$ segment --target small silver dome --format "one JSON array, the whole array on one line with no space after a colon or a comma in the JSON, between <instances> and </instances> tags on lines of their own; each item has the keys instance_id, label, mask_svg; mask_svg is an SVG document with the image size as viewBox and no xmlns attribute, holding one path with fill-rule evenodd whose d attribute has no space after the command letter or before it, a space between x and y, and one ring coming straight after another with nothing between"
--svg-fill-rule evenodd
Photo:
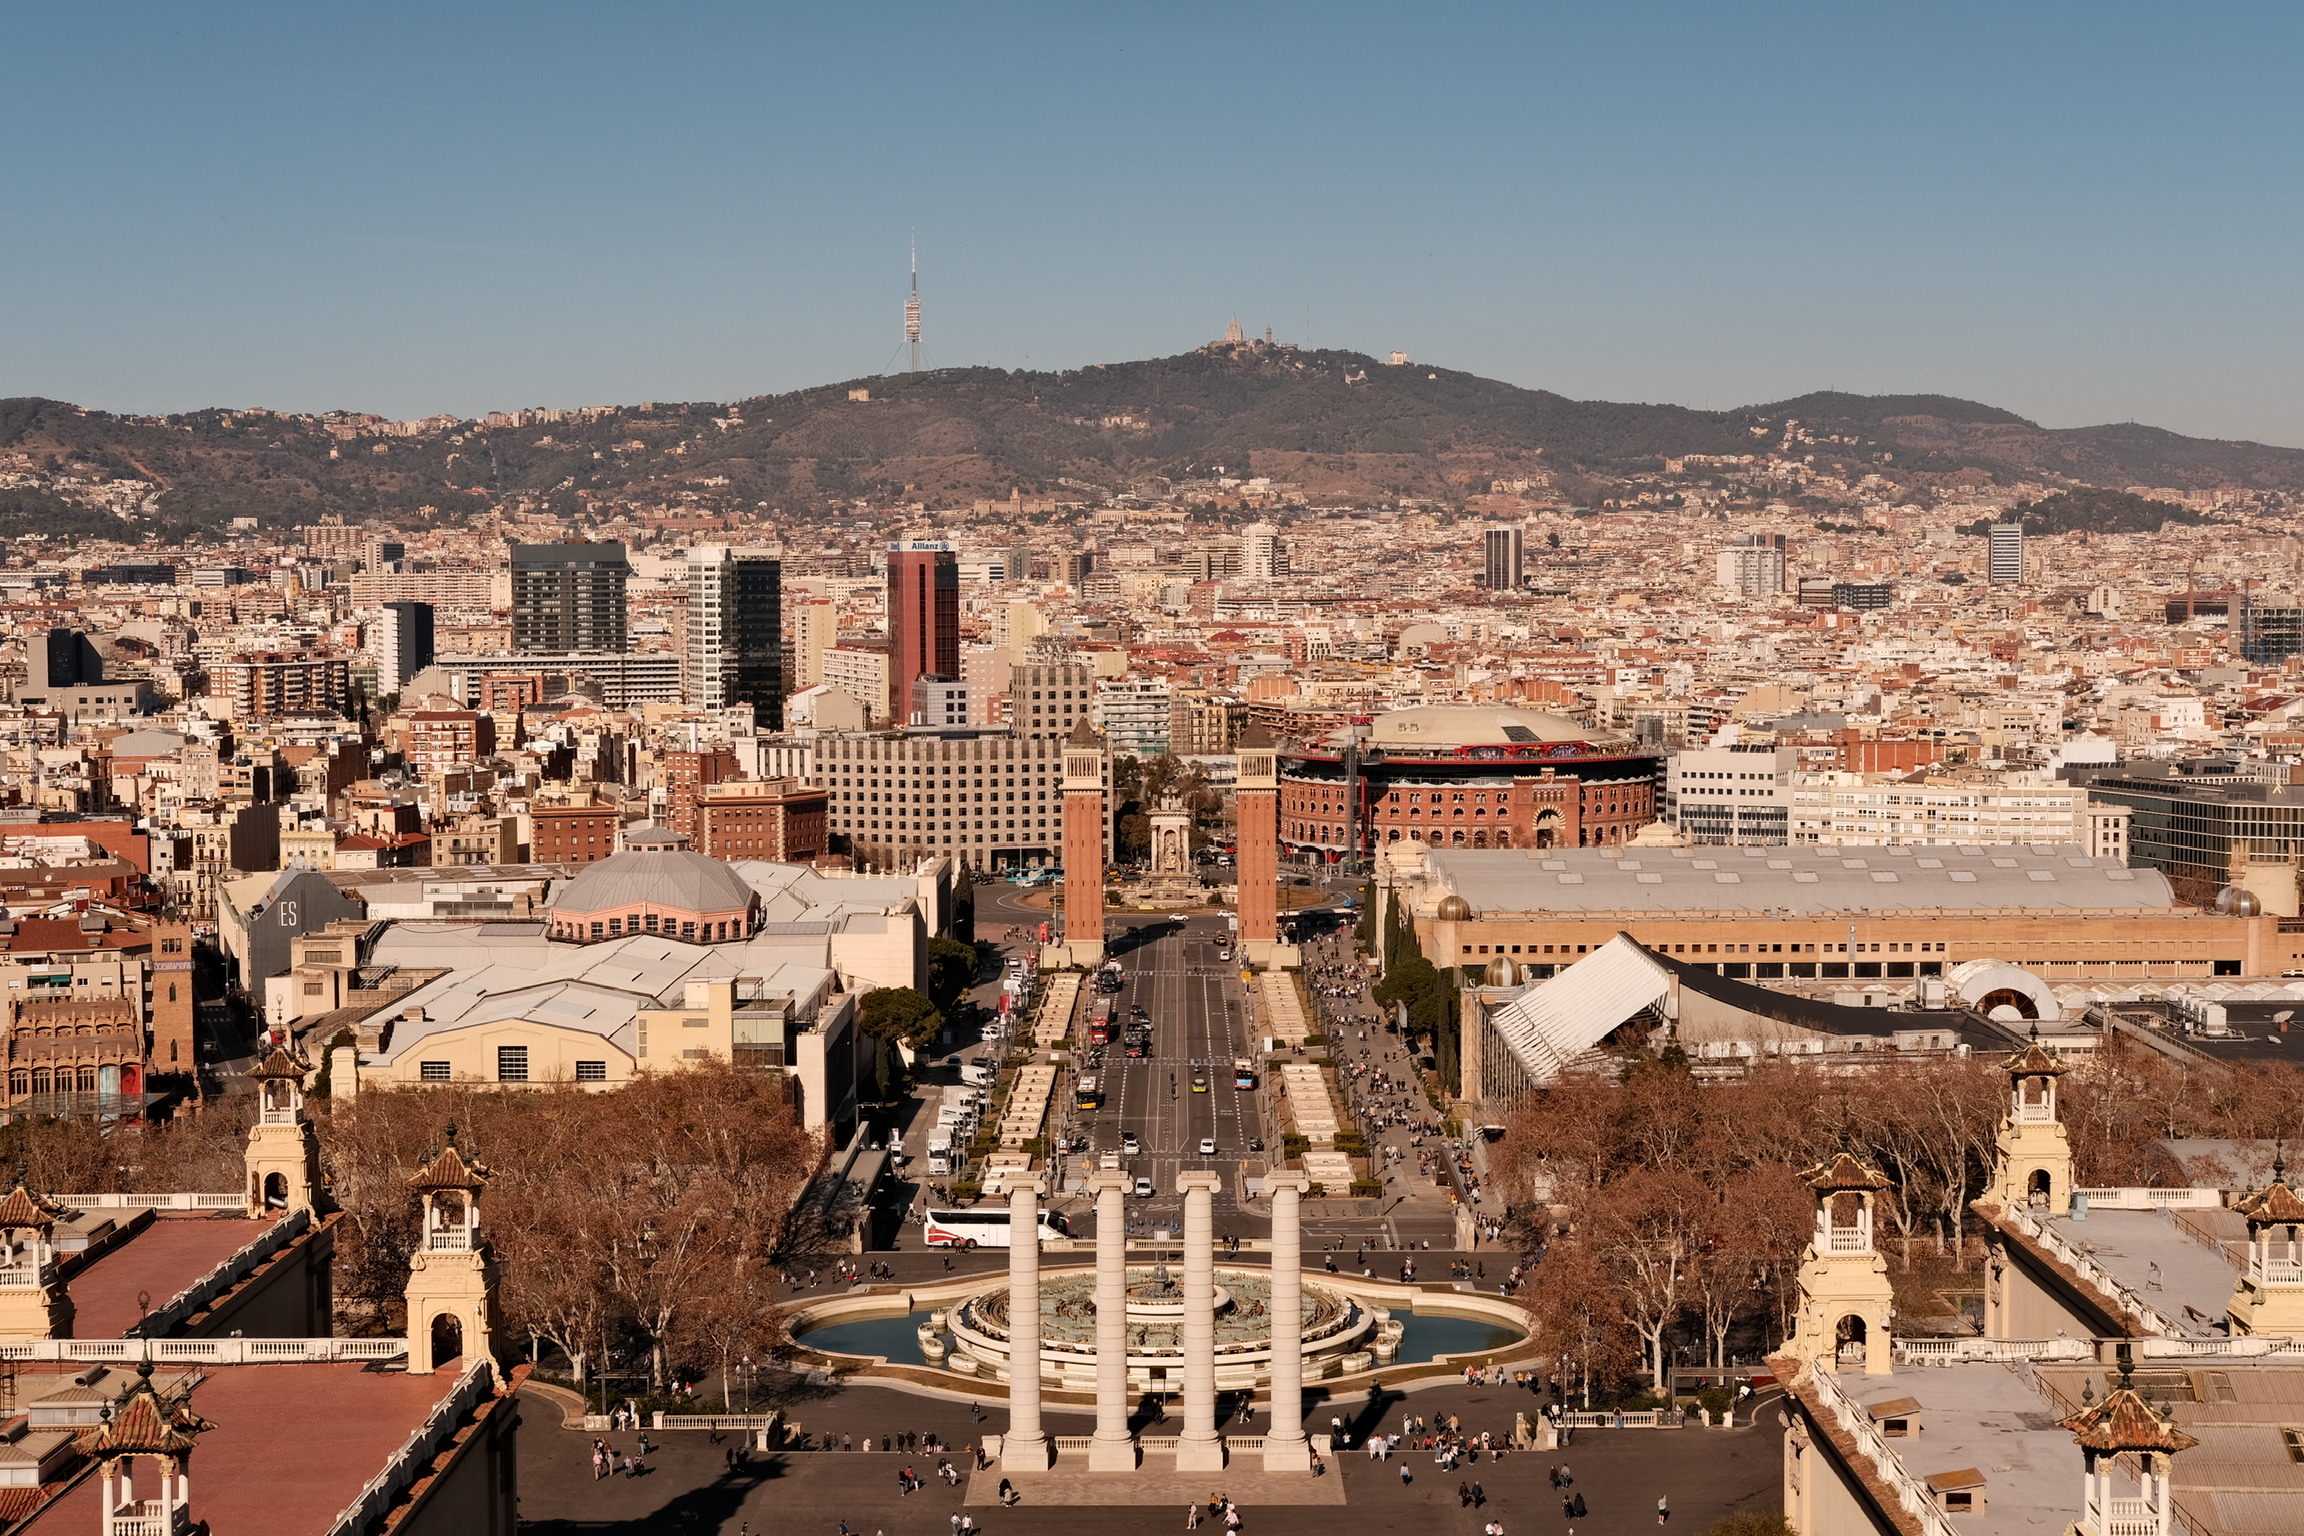
<instances>
[{"instance_id":1,"label":"small silver dome","mask_svg":"<svg viewBox=\"0 0 2304 1536\"><path fill-rule=\"evenodd\" d=\"M1508 988L1518 985L1517 968L1508 956L1500 954L1492 959L1486 969L1485 984L1491 987Z\"/></svg>"},{"instance_id":2,"label":"small silver dome","mask_svg":"<svg viewBox=\"0 0 2304 1536\"><path fill-rule=\"evenodd\" d=\"M2215 898L2214 909L2219 914L2240 917L2259 916L2262 910L2261 900L2255 893L2233 885L2227 885L2220 890Z\"/></svg>"},{"instance_id":3,"label":"small silver dome","mask_svg":"<svg viewBox=\"0 0 2304 1536\"><path fill-rule=\"evenodd\" d=\"M1473 910L1467 900L1460 895L1451 893L1439 902L1435 916L1438 921L1465 921L1474 918Z\"/></svg>"}]
</instances>

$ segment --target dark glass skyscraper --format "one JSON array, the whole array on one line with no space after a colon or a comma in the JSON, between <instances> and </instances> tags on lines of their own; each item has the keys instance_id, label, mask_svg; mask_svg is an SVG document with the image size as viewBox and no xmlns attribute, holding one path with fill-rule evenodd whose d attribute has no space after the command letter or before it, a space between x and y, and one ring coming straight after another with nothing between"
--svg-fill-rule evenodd
<instances>
[{"instance_id":1,"label":"dark glass skyscraper","mask_svg":"<svg viewBox=\"0 0 2304 1536\"><path fill-rule=\"evenodd\" d=\"M780 731L783 721L781 561L763 551L738 550L725 546L696 546L688 552L687 666L686 689L691 705L715 710L738 704L752 704L758 727Z\"/></svg>"},{"instance_id":2,"label":"dark glass skyscraper","mask_svg":"<svg viewBox=\"0 0 2304 1536\"><path fill-rule=\"evenodd\" d=\"M570 543L512 546L513 650L526 653L621 652L628 648L626 585L631 573L623 543Z\"/></svg>"}]
</instances>

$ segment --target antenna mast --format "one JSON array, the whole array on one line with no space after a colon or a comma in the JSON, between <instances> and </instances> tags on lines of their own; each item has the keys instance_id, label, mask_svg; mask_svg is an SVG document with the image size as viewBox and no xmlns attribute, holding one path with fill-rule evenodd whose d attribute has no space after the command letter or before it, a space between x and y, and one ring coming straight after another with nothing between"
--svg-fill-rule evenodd
<instances>
[{"instance_id":1,"label":"antenna mast","mask_svg":"<svg viewBox=\"0 0 2304 1536\"><path fill-rule=\"evenodd\" d=\"M910 353L910 373L918 374L920 366L921 312L917 281L917 242L915 233L912 243L910 295L905 306L905 333Z\"/></svg>"}]
</instances>

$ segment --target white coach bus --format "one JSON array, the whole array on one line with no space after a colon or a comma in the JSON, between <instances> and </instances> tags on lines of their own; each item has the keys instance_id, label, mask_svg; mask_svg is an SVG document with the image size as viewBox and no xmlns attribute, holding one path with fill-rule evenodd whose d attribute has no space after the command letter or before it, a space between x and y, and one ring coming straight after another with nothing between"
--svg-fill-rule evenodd
<instances>
[{"instance_id":1,"label":"white coach bus","mask_svg":"<svg viewBox=\"0 0 2304 1536\"><path fill-rule=\"evenodd\" d=\"M1003 1206L989 1204L965 1210L928 1208L923 1215L924 1239L928 1247L955 1248L970 1251L980 1248L1011 1248L1011 1212ZM1052 1238L1070 1238L1068 1222L1061 1213L1044 1210L1040 1214L1040 1237L1043 1244Z\"/></svg>"}]
</instances>

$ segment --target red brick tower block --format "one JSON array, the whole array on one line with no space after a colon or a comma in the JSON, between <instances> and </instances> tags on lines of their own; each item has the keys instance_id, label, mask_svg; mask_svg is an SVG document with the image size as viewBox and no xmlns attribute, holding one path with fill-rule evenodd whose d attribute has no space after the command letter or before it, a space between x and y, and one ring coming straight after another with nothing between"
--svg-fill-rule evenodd
<instances>
[{"instance_id":1,"label":"red brick tower block","mask_svg":"<svg viewBox=\"0 0 2304 1536\"><path fill-rule=\"evenodd\" d=\"M1103 957L1106 795L1105 780L1106 753L1103 744L1084 719L1064 744L1062 773L1064 884L1065 907L1063 933L1069 963L1085 966L1100 964Z\"/></svg>"},{"instance_id":2,"label":"red brick tower block","mask_svg":"<svg viewBox=\"0 0 2304 1536\"><path fill-rule=\"evenodd\" d=\"M1239 937L1246 960L1261 967L1271 964L1278 939L1278 802L1277 753L1271 737L1262 726L1251 724L1241 733L1237 745L1239 764L1237 783L1237 852Z\"/></svg>"},{"instance_id":3,"label":"red brick tower block","mask_svg":"<svg viewBox=\"0 0 2304 1536\"><path fill-rule=\"evenodd\" d=\"M186 924L165 921L154 928L152 959L150 1076L176 1078L186 1085L194 1103L200 1096L196 1056L192 933Z\"/></svg>"}]
</instances>

